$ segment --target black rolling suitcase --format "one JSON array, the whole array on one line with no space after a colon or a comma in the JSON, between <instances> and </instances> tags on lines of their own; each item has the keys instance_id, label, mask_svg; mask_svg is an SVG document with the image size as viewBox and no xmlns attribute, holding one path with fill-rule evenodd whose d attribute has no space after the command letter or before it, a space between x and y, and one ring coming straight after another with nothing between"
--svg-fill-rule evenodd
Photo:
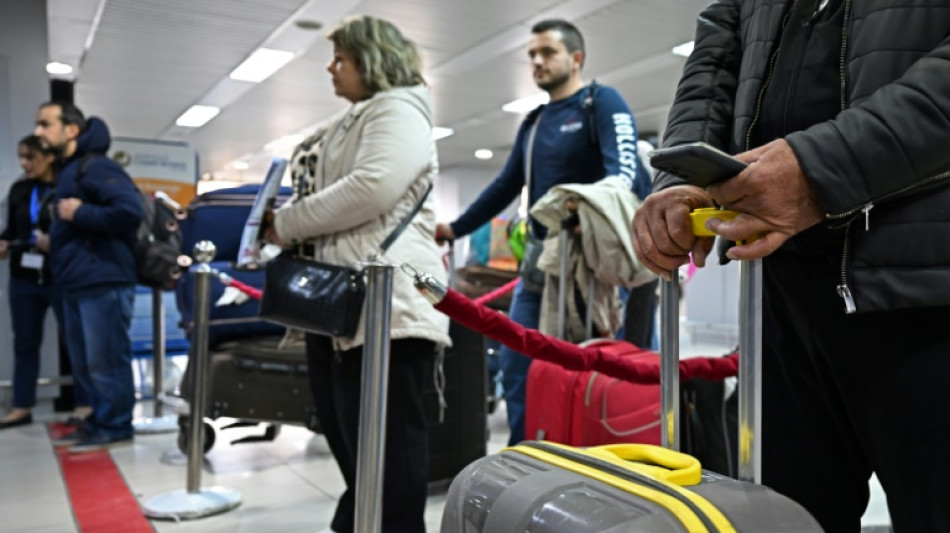
<instances>
[{"instance_id":1,"label":"black rolling suitcase","mask_svg":"<svg viewBox=\"0 0 950 533\"><path fill-rule=\"evenodd\" d=\"M429 482L453 478L470 463L486 455L487 441L487 379L485 339L482 335L452 322L449 332L454 344L452 348L446 349L443 362L445 408L440 408L438 392L433 385L434 380L429 380L422 396L428 424L429 448Z\"/></svg>"},{"instance_id":2,"label":"black rolling suitcase","mask_svg":"<svg viewBox=\"0 0 950 533\"><path fill-rule=\"evenodd\" d=\"M299 425L319 433L320 428L310 391L305 352L302 344L286 348L277 348L282 336L267 336L250 338L222 344L209 352L210 359L208 381L205 389L207 396L207 410L204 416L213 419L228 417L240 420L221 429L266 424L263 434L234 440L232 444L244 442L271 441L279 434L281 424ZM184 453L187 449L189 415L179 418L179 447ZM182 381L182 397L190 399L194 390L193 375L188 366ZM216 439L216 427L205 421L205 434L204 451L210 450Z\"/></svg>"},{"instance_id":3,"label":"black rolling suitcase","mask_svg":"<svg viewBox=\"0 0 950 533\"><path fill-rule=\"evenodd\" d=\"M223 344L212 352L210 379L208 394L209 416L213 418L228 417L249 421L289 423L304 426L316 432L320 429L313 403L307 373L307 363L303 345L295 345L290 348L277 348L282 337L261 337Z\"/></svg>"}]
</instances>

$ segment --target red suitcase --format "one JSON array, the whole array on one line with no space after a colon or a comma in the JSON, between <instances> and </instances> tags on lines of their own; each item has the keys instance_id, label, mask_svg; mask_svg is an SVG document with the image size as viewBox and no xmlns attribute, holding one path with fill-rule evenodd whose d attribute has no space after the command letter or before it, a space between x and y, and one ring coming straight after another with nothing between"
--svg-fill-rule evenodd
<instances>
[{"instance_id":1,"label":"red suitcase","mask_svg":"<svg viewBox=\"0 0 950 533\"><path fill-rule=\"evenodd\" d=\"M643 385L626 382L595 372L569 371L558 365L542 361L533 361L529 371L526 398L525 436L529 439L546 440L578 447L618 443L635 443L660 444L660 385ZM658 354L637 347L624 341L597 339L586 344L607 345L609 349L633 358L658 359Z\"/></svg>"},{"instance_id":2,"label":"red suitcase","mask_svg":"<svg viewBox=\"0 0 950 533\"><path fill-rule=\"evenodd\" d=\"M587 446L618 443L635 443L660 444L660 386L629 383L594 372L580 372L567 370L556 364L535 360L530 366L526 391L525 438L550 441L575 446ZM561 276L559 310L559 335L564 335L564 277L567 272L567 242L572 232L572 221L565 221L560 230L561 250ZM594 339L584 344L608 345L609 349L633 358L659 358L656 353L641 349L627 342L607 339ZM588 339L593 329L589 316L586 324Z\"/></svg>"}]
</instances>

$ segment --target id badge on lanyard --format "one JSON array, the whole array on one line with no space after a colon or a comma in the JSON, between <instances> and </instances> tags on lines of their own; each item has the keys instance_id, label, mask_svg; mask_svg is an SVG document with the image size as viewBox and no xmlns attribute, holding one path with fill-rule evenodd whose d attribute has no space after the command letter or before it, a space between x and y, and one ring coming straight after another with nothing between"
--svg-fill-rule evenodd
<instances>
[{"instance_id":1,"label":"id badge on lanyard","mask_svg":"<svg viewBox=\"0 0 950 533\"><path fill-rule=\"evenodd\" d=\"M20 266L27 269L42 270L45 258L43 254L37 253L33 251L25 252L21 255ZM32 191L31 195L30 210L31 227L35 228L37 224L41 207L41 202L39 192L40 186L35 186ZM36 238L36 232L32 231L30 238L30 244L35 246Z\"/></svg>"}]
</instances>

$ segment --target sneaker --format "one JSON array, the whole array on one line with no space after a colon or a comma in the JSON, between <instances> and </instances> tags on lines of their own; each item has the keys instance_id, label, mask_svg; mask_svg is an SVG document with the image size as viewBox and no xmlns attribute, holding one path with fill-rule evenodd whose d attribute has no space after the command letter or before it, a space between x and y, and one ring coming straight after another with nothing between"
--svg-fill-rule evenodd
<instances>
[{"instance_id":1,"label":"sneaker","mask_svg":"<svg viewBox=\"0 0 950 533\"><path fill-rule=\"evenodd\" d=\"M52 440L53 446L58 447L71 446L77 444L83 437L89 433L89 431L86 426L82 425L77 429L71 432L63 434L59 437Z\"/></svg>"},{"instance_id":2,"label":"sneaker","mask_svg":"<svg viewBox=\"0 0 950 533\"><path fill-rule=\"evenodd\" d=\"M91 406L76 406L65 422L65 425L72 427L79 427L86 418L91 414L92 410Z\"/></svg>"},{"instance_id":3,"label":"sneaker","mask_svg":"<svg viewBox=\"0 0 950 533\"><path fill-rule=\"evenodd\" d=\"M82 436L78 442L69 447L68 452L71 454L76 454L85 453L108 449L116 445L129 444L133 441L133 436L121 437L111 436L101 432L92 432Z\"/></svg>"}]
</instances>

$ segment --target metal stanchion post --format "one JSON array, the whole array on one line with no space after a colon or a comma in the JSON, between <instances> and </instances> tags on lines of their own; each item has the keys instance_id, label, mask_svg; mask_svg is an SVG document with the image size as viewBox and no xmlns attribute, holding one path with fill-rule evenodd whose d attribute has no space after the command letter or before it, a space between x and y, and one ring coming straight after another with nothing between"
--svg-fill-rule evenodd
<instances>
[{"instance_id":1,"label":"metal stanchion post","mask_svg":"<svg viewBox=\"0 0 950 533\"><path fill-rule=\"evenodd\" d=\"M740 262L740 317L739 398L738 411L740 436L739 443L739 479L761 484L761 390L762 330L761 326L762 308L762 260Z\"/></svg>"},{"instance_id":2,"label":"metal stanchion post","mask_svg":"<svg viewBox=\"0 0 950 533\"><path fill-rule=\"evenodd\" d=\"M382 519L382 498L386 428L387 400L390 353L390 331L393 267L376 261L362 263L366 270L368 279L366 304L364 308L365 328L365 340L363 354L360 421L356 483L356 498L359 508L355 516L355 533L374 533L380 531Z\"/></svg>"},{"instance_id":3,"label":"metal stanchion post","mask_svg":"<svg viewBox=\"0 0 950 533\"><path fill-rule=\"evenodd\" d=\"M448 245L447 259L448 267L448 281L449 287L456 287L455 280L456 275L455 256L454 241L452 240L447 241Z\"/></svg>"},{"instance_id":4,"label":"metal stanchion post","mask_svg":"<svg viewBox=\"0 0 950 533\"><path fill-rule=\"evenodd\" d=\"M661 325L662 329L661 340L661 442L664 447L675 450L680 450L679 391L679 301L680 286L678 275L678 271L674 269L670 281L663 281L661 287Z\"/></svg>"},{"instance_id":5,"label":"metal stanchion post","mask_svg":"<svg viewBox=\"0 0 950 533\"><path fill-rule=\"evenodd\" d=\"M199 264L195 268L195 312L190 365L194 365L194 387L190 411L190 417L187 477L187 489L164 493L149 500L143 507L144 514L150 518L195 519L227 511L241 504L241 494L235 490L217 486L204 488L199 485L204 452L204 438L203 415L206 409L205 387L209 363L208 342L208 323L209 319L211 270L208 264L216 254L215 246L209 240L196 243L194 250L195 259Z\"/></svg>"},{"instance_id":6,"label":"metal stanchion post","mask_svg":"<svg viewBox=\"0 0 950 533\"><path fill-rule=\"evenodd\" d=\"M152 434L173 432L178 430L177 417L171 415L163 416L163 407L161 397L164 389L163 382L166 355L165 348L166 343L165 332L165 319L163 299L163 291L159 288L152 288L152 335L153 357L153 401L154 409L152 417L144 417L133 422L136 433L143 434Z\"/></svg>"}]
</instances>

